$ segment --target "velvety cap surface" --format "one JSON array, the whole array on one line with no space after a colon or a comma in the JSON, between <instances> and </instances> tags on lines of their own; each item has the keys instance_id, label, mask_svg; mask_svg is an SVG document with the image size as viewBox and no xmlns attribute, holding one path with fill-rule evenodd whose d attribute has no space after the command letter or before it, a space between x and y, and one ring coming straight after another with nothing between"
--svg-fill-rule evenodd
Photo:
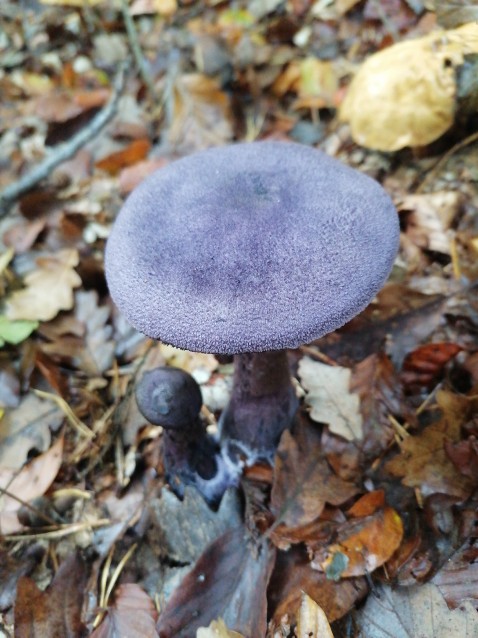
<instances>
[{"instance_id":1,"label":"velvety cap surface","mask_svg":"<svg viewBox=\"0 0 478 638\"><path fill-rule=\"evenodd\" d=\"M106 248L106 274L112 298L133 326L146 335L187 350L217 353L251 352L297 347L342 326L368 304L387 278L398 248L399 231L397 214L388 195L375 181L316 150L294 143L258 142L211 149L174 162L145 180L129 197L116 220Z\"/></svg>"}]
</instances>

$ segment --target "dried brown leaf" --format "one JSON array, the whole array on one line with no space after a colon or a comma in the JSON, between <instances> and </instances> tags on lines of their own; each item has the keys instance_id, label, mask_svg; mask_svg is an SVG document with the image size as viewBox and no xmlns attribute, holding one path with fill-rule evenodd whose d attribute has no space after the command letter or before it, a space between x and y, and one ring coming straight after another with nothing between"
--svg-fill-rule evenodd
<instances>
[{"instance_id":1,"label":"dried brown leaf","mask_svg":"<svg viewBox=\"0 0 478 638\"><path fill-rule=\"evenodd\" d=\"M200 627L208 626L213 619L222 618L227 627L246 636L265 636L267 621L266 590L275 557L275 553L266 542L256 546L242 526L226 533L211 544L173 594L160 616L157 627L161 638L191 638Z\"/></svg>"},{"instance_id":2,"label":"dried brown leaf","mask_svg":"<svg viewBox=\"0 0 478 638\"><path fill-rule=\"evenodd\" d=\"M308 357L304 357L299 363L298 372L302 385L307 391L306 402L310 407L310 417L317 422L327 424L331 432L348 440L361 439L363 434L359 395L350 391L351 369L335 366L331 366L315 361Z\"/></svg>"},{"instance_id":3,"label":"dried brown leaf","mask_svg":"<svg viewBox=\"0 0 478 638\"><path fill-rule=\"evenodd\" d=\"M33 580L28 577L23 577L19 580L14 612L15 620L15 638L76 638L83 633L84 627L80 617L84 594L84 588L86 579L84 562L76 556L71 556L62 563L51 585L44 592L39 589Z\"/></svg>"},{"instance_id":4,"label":"dried brown leaf","mask_svg":"<svg viewBox=\"0 0 478 638\"><path fill-rule=\"evenodd\" d=\"M157 618L157 612L151 599L138 584L128 583L119 586L116 592L114 604L108 608L106 616L97 629L92 633L90 638L159 638L155 625Z\"/></svg>"},{"instance_id":5,"label":"dried brown leaf","mask_svg":"<svg viewBox=\"0 0 478 638\"><path fill-rule=\"evenodd\" d=\"M297 638L334 638L326 615L321 607L311 598L303 592L299 611L296 632Z\"/></svg>"},{"instance_id":6,"label":"dried brown leaf","mask_svg":"<svg viewBox=\"0 0 478 638\"><path fill-rule=\"evenodd\" d=\"M377 586L375 593L368 598L364 607L355 614L356 625L361 633L369 638L409 638L416 635L422 638L449 638L453 637L468 638L476 638L478 634L478 614L469 603L465 603L464 608L450 611L443 597L436 586L431 583L417 586L393 589Z\"/></svg>"},{"instance_id":7,"label":"dried brown leaf","mask_svg":"<svg viewBox=\"0 0 478 638\"><path fill-rule=\"evenodd\" d=\"M28 502L44 494L55 478L61 466L63 450L63 437L59 437L48 451L36 457L18 472L7 469L0 469L0 533L9 534L21 530L22 526L18 520L17 513L22 504L14 496L25 502ZM7 489L12 496L2 495L1 488Z\"/></svg>"},{"instance_id":8,"label":"dried brown leaf","mask_svg":"<svg viewBox=\"0 0 478 638\"><path fill-rule=\"evenodd\" d=\"M48 257L42 257L37 259L38 268L27 274L24 279L25 288L11 294L6 301L6 316L11 320L29 320L48 321L52 319L62 310L70 310L74 304L73 289L81 285L81 279L73 268L79 264L79 254L77 249L65 249Z\"/></svg>"},{"instance_id":9,"label":"dried brown leaf","mask_svg":"<svg viewBox=\"0 0 478 638\"><path fill-rule=\"evenodd\" d=\"M287 431L283 433L276 455L274 471L274 479L271 496L271 508L277 520L288 528L296 528L312 522L320 516L326 503L340 506L359 491L355 485L339 478L328 465L321 448L320 433L317 428L307 423L298 422L293 434ZM275 531L280 532L280 527Z\"/></svg>"}]
</instances>

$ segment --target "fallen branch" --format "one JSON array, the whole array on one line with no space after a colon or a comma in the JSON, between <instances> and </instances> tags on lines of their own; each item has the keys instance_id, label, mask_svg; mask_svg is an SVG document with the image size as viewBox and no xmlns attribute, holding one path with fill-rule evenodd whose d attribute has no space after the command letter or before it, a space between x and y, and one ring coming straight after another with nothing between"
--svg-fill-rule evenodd
<instances>
[{"instance_id":1,"label":"fallen branch","mask_svg":"<svg viewBox=\"0 0 478 638\"><path fill-rule=\"evenodd\" d=\"M121 65L113 83L113 94L105 106L92 120L89 124L68 141L58 146L47 155L40 163L18 180L5 188L0 194L0 218L4 217L13 203L20 197L50 175L50 174L58 165L71 158L86 144L96 136L99 132L111 119L116 113L119 100L124 88L128 63L126 62Z\"/></svg>"}]
</instances>

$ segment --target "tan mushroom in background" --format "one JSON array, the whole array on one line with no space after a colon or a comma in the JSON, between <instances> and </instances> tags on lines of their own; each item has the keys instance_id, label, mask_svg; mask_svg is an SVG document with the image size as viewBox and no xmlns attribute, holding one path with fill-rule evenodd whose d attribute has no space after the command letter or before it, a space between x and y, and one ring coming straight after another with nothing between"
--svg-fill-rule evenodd
<instances>
[{"instance_id":1,"label":"tan mushroom in background","mask_svg":"<svg viewBox=\"0 0 478 638\"><path fill-rule=\"evenodd\" d=\"M438 30L424 37L395 44L384 50L372 55L361 67L352 81L340 109L339 117L342 121L350 123L352 136L355 142L366 147L383 151L395 151L408 146L415 147L427 145L442 136L453 124L457 106L457 71L463 64L466 56L478 53L478 23L470 23L453 30Z\"/></svg>"}]
</instances>

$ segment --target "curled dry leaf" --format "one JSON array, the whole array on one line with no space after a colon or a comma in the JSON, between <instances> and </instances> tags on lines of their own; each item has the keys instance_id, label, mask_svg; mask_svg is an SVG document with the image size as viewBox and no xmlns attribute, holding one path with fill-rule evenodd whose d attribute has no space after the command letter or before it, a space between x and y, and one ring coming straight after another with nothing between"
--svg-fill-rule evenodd
<instances>
[{"instance_id":1,"label":"curled dry leaf","mask_svg":"<svg viewBox=\"0 0 478 638\"><path fill-rule=\"evenodd\" d=\"M329 366L305 356L299 363L298 373L302 384L307 391L306 402L311 408L310 416L314 421L327 424L332 433L342 437L349 441L362 438L363 434L362 425L362 417L360 411L360 397L356 394L350 392L351 371L347 368Z\"/></svg>"},{"instance_id":2,"label":"curled dry leaf","mask_svg":"<svg viewBox=\"0 0 478 638\"><path fill-rule=\"evenodd\" d=\"M403 364L401 376L401 380L407 390L412 390L418 388L426 388L430 390L440 379L448 362L462 350L461 346L454 343L446 343L442 342L427 344L419 347L407 355Z\"/></svg>"},{"instance_id":3,"label":"curled dry leaf","mask_svg":"<svg viewBox=\"0 0 478 638\"><path fill-rule=\"evenodd\" d=\"M110 310L108 306L98 306L98 292L93 291L80 291L75 294L75 315L78 320L85 328L84 341L84 353L82 357L82 368L91 375L104 373L113 364L115 344L111 338L113 329L107 322L110 314Z\"/></svg>"},{"instance_id":4,"label":"curled dry leaf","mask_svg":"<svg viewBox=\"0 0 478 638\"><path fill-rule=\"evenodd\" d=\"M97 629L91 634L91 638L159 638L155 627L157 612L151 599L138 584L128 583L119 586L116 592L114 604L108 608L106 617Z\"/></svg>"},{"instance_id":5,"label":"curled dry leaf","mask_svg":"<svg viewBox=\"0 0 478 638\"><path fill-rule=\"evenodd\" d=\"M55 478L61 466L63 450L63 438L62 435L48 451L36 457L18 472L5 468L0 470L0 493L2 488L7 489L12 496L2 495L0 501L0 534L10 534L23 529L17 518L17 513L22 504L18 499L24 502L28 502L44 494Z\"/></svg>"},{"instance_id":6,"label":"curled dry leaf","mask_svg":"<svg viewBox=\"0 0 478 638\"><path fill-rule=\"evenodd\" d=\"M336 580L347 577L364 575L372 572L386 562L394 553L401 543L403 536L403 524L399 516L394 509L385 505L382 491L377 491L365 495L347 512L352 518L337 529L338 542L316 552L311 566L325 571L329 578Z\"/></svg>"},{"instance_id":7,"label":"curled dry leaf","mask_svg":"<svg viewBox=\"0 0 478 638\"><path fill-rule=\"evenodd\" d=\"M298 616L296 634L298 638L334 638L326 615L321 607L311 598L306 593L302 593L301 603Z\"/></svg>"},{"instance_id":8,"label":"curled dry leaf","mask_svg":"<svg viewBox=\"0 0 478 638\"><path fill-rule=\"evenodd\" d=\"M79 264L79 254L77 249L64 249L55 254L37 259L37 268L24 277L25 288L11 294L6 301L6 317L10 320L50 321L62 310L70 310L74 304L73 289L81 285L81 279L74 269Z\"/></svg>"},{"instance_id":9,"label":"curled dry leaf","mask_svg":"<svg viewBox=\"0 0 478 638\"><path fill-rule=\"evenodd\" d=\"M456 70L462 65L466 55L478 53L478 24L471 23L450 31L435 31L424 37L398 43L371 56L361 67L352 82L340 109L340 119L350 122L353 139L359 144L382 151L394 151L409 146L422 146L430 143L447 131L453 123L456 105Z\"/></svg>"}]
</instances>

